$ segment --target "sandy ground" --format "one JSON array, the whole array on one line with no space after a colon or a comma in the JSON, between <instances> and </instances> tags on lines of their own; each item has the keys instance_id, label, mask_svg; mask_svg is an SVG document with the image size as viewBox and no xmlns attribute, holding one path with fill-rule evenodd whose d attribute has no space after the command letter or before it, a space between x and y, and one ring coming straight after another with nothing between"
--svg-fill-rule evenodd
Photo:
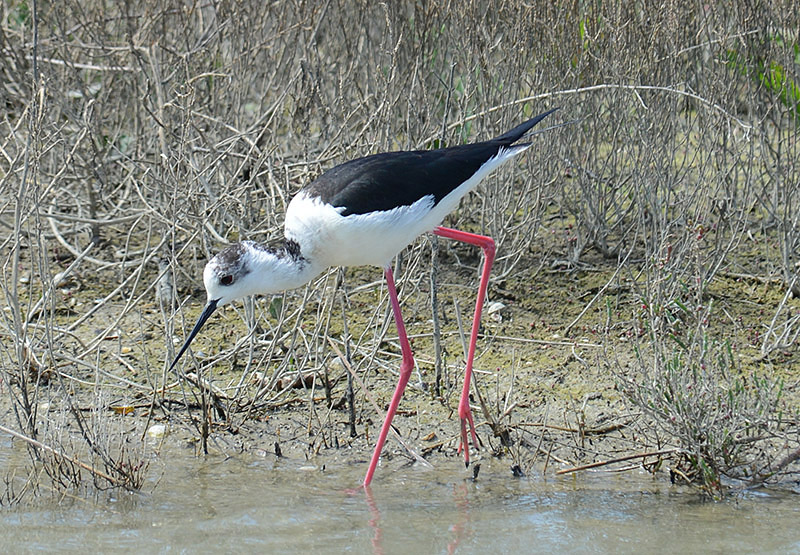
<instances>
[{"instance_id":1,"label":"sandy ground","mask_svg":"<svg viewBox=\"0 0 800 555\"><path fill-rule=\"evenodd\" d=\"M487 457L504 460L508 475L542 473L649 452L661 453L677 446L665 430L654 423L622 393L622 382L639 377L633 348L642 341L642 305L637 299L637 285L601 262L578 271L541 270L531 279L524 270L491 284L478 346L476 381L471 400L480 446L472 449L472 464L467 471L457 451L459 424L456 408L463 377L463 351L455 309L471 315L476 278L473 260L461 259L462 267L444 253L438 300L442 309L444 373L442 392L434 394L435 373L428 275L408 286L403 309L418 364L393 424L401 440L389 434L379 473L424 460L469 475ZM126 445L128 459L151 456L138 449L147 433L195 450L231 454L244 452L283 457L300 465L361 465L365 468L395 384L399 352L392 323L373 360L368 358L373 350L354 342L349 365L355 366L355 435L350 435L346 368L331 345L325 345L323 361L313 368L294 368L253 403L257 388L273 375L284 352L263 363L264 346L256 345L253 368L246 365L247 344L236 355L204 369L203 382L212 384L217 404L198 393L195 363L187 358L182 366L192 382L166 377L173 387L164 394L152 394L153 384L162 384L162 366L166 358L157 304L142 302L101 350L100 372L76 366L61 366L62 378L49 371L37 394L45 440L57 442L61 449L84 452L72 412L66 409L61 392L70 390L70 400L96 437L105 437L111 456ZM747 370L783 376L787 400L796 407L797 381L796 352L781 352L771 361L758 355L765 315L773 313L783 293L778 283L725 275L717 277L708 291L717 305L708 329L731 340ZM347 271L349 333L357 339L368 327L384 323L369 320L381 295L381 285L361 287L381 276L377 270L359 269ZM229 309L213 317L193 346L198 361L220 352L248 333L237 312ZM73 321L109 284L80 275L72 283L61 318ZM623 461L615 468L667 468L660 461L670 456L655 455ZM186 331L204 304L200 289L189 287L195 298L187 310ZM328 337L341 338L341 319L331 318ZM13 423L9 394L2 395L4 420ZM95 328L115 313L111 304L93 321ZM311 322L318 308L312 303L304 311ZM314 378L295 380L298 371L309 372ZM300 302L300 293L285 298L288 304ZM325 373L330 386L330 404L324 388ZM175 332L176 349L184 338L183 332ZM471 320L465 315L461 326L466 330Z\"/></svg>"}]
</instances>

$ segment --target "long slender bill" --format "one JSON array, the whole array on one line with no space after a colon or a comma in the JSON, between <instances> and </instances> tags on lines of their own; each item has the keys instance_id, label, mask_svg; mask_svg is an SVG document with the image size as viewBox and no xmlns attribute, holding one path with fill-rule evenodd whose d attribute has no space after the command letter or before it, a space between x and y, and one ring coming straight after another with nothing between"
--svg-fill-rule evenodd
<instances>
[{"instance_id":1,"label":"long slender bill","mask_svg":"<svg viewBox=\"0 0 800 555\"><path fill-rule=\"evenodd\" d=\"M217 308L218 300L210 300L199 317L194 327L176 357L169 370L171 372L174 368L183 354L188 348L192 341L204 324Z\"/></svg>"}]
</instances>

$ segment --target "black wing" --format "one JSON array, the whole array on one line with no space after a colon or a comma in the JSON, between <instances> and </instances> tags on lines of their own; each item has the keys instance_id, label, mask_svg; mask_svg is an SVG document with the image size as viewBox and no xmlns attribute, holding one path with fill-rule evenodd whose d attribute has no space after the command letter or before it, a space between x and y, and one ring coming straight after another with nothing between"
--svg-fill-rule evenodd
<instances>
[{"instance_id":1,"label":"black wing","mask_svg":"<svg viewBox=\"0 0 800 555\"><path fill-rule=\"evenodd\" d=\"M307 187L309 193L320 197L322 201L343 209L342 216L388 210L400 206L408 206L428 195L433 195L435 204L475 173L484 162L497 153L498 146L484 143L430 151L393 152L373 155L347 162L326 172Z\"/></svg>"},{"instance_id":2,"label":"black wing","mask_svg":"<svg viewBox=\"0 0 800 555\"><path fill-rule=\"evenodd\" d=\"M426 196L433 196L435 204L477 172L484 163L497 154L500 147L508 147L518 140L535 125L555 110L550 110L489 141L434 150L392 152L373 155L346 162L327 171L305 188L308 193L335 207L342 208L342 216L389 210L399 206L408 206Z\"/></svg>"}]
</instances>

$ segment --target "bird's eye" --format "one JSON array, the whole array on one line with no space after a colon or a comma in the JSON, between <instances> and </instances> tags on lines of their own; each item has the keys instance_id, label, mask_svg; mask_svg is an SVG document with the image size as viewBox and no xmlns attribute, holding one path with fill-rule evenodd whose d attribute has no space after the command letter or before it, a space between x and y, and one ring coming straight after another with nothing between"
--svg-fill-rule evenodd
<instances>
[{"instance_id":1,"label":"bird's eye","mask_svg":"<svg viewBox=\"0 0 800 555\"><path fill-rule=\"evenodd\" d=\"M219 281L221 285L225 286L229 286L233 284L234 280L233 275L229 274L226 275L221 277Z\"/></svg>"}]
</instances>

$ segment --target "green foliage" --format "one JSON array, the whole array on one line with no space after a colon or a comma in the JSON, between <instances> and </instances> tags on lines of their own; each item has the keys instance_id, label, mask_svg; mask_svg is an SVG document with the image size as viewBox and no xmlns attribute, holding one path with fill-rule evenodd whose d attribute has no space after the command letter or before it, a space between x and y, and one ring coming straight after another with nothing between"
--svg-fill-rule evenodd
<instances>
[{"instance_id":1,"label":"green foliage","mask_svg":"<svg viewBox=\"0 0 800 555\"><path fill-rule=\"evenodd\" d=\"M654 350L636 349L636 355L643 378L627 385L627 392L633 402L654 418L658 426L677 440L683 455L683 468L681 474L698 484L705 491L716 496L723 490L722 477L746 480L764 473L760 470L765 464L766 444L781 424L782 415L780 408L783 392L783 382L747 372L738 367L730 341L721 341L710 337L702 326L668 348L657 339Z\"/></svg>"},{"instance_id":2,"label":"green foliage","mask_svg":"<svg viewBox=\"0 0 800 555\"><path fill-rule=\"evenodd\" d=\"M795 117L797 123L800 124L800 88L796 82L788 75L783 66L774 61L767 64L759 61L756 77L766 88L778 96L781 101Z\"/></svg>"},{"instance_id":3,"label":"green foliage","mask_svg":"<svg viewBox=\"0 0 800 555\"><path fill-rule=\"evenodd\" d=\"M268 306L268 310L271 317L276 320L280 318L282 310L283 304L283 298L279 296L275 296L271 301Z\"/></svg>"},{"instance_id":4,"label":"green foliage","mask_svg":"<svg viewBox=\"0 0 800 555\"><path fill-rule=\"evenodd\" d=\"M749 77L779 99L780 103L784 105L795 120L796 124L800 125L800 86L797 80L793 78L793 72L776 60L757 54L758 50L769 50L768 49L754 49L751 53L730 49L726 53L727 63L740 74ZM792 43L792 49L794 56L793 65L800 64L800 44ZM782 37L773 34L768 41L778 46L785 46Z\"/></svg>"},{"instance_id":5,"label":"green foliage","mask_svg":"<svg viewBox=\"0 0 800 555\"><path fill-rule=\"evenodd\" d=\"M7 21L11 27L17 28L21 28L27 25L31 17L29 4L25 1L22 1L11 7L8 11Z\"/></svg>"}]
</instances>

